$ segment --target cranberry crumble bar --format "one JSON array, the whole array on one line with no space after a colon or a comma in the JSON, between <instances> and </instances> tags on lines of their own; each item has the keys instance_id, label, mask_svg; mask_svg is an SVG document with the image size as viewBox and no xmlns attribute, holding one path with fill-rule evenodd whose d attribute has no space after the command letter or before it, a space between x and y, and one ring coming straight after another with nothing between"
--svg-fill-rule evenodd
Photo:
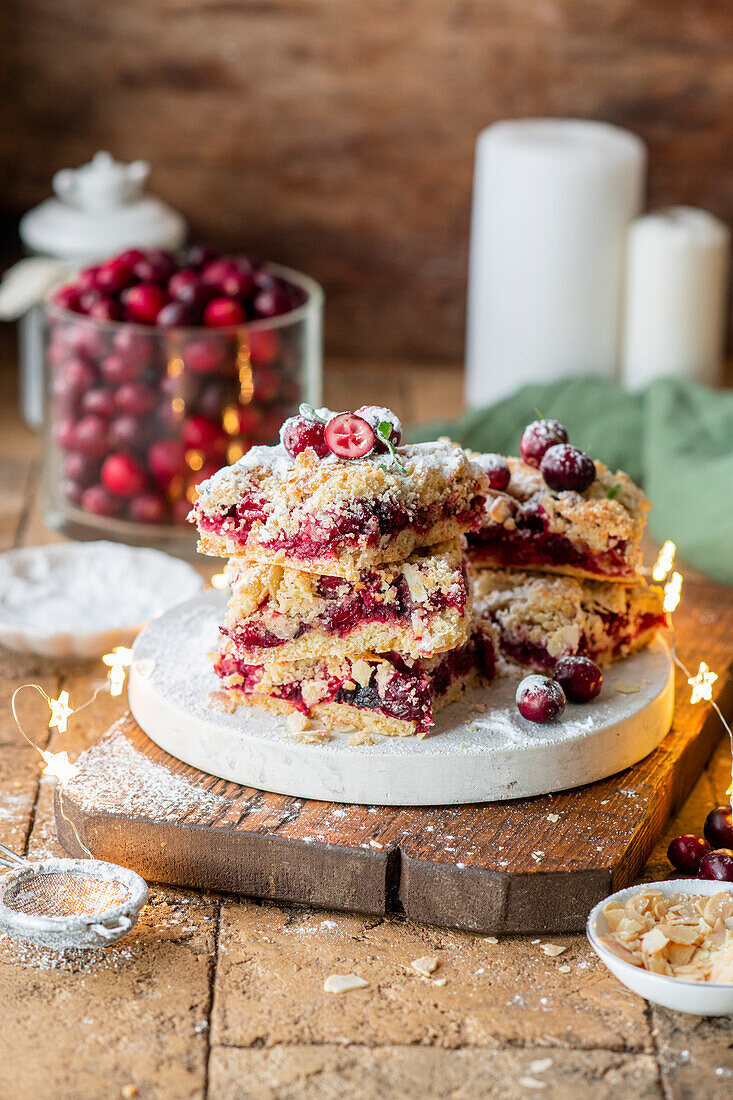
<instances>
[{"instance_id":1,"label":"cranberry crumble bar","mask_svg":"<svg viewBox=\"0 0 733 1100\"><path fill-rule=\"evenodd\" d=\"M283 564L309 572L358 580L360 572L380 564L402 561L416 549L450 540L480 526L488 482L480 465L448 440L393 448L394 459L373 451L366 456L346 460L331 452L321 458L311 446L292 457L282 444L276 447L254 447L232 466L223 469L202 484L192 513L200 529L199 550L217 556L235 555L254 563Z\"/></svg>"},{"instance_id":2,"label":"cranberry crumble bar","mask_svg":"<svg viewBox=\"0 0 733 1100\"><path fill-rule=\"evenodd\" d=\"M457 540L413 553L406 561L363 570L355 582L335 576L313 574L283 566L250 564L232 557L227 570L231 593L223 632L236 643L238 654L252 664L369 652L396 652L411 658L428 657L466 644L470 633L471 601L461 541Z\"/></svg>"},{"instance_id":3,"label":"cranberry crumble bar","mask_svg":"<svg viewBox=\"0 0 733 1100\"><path fill-rule=\"evenodd\" d=\"M609 581L633 582L637 579L640 553L639 548L649 504L643 492L621 471L613 473L600 462L595 462L595 478L584 491L550 488L541 470L517 458L506 458L512 476L505 490L490 490L487 494L481 530L468 534L470 560L477 566L538 570ZM489 471L497 456L472 456Z\"/></svg>"},{"instance_id":4,"label":"cranberry crumble bar","mask_svg":"<svg viewBox=\"0 0 733 1100\"><path fill-rule=\"evenodd\" d=\"M557 659L566 656L585 656L602 665L647 646L660 626L665 626L662 590L641 580L632 585L576 579L569 577L502 570L477 570L474 579L474 631L489 634L498 652L511 661L544 672L552 671Z\"/></svg>"}]
</instances>

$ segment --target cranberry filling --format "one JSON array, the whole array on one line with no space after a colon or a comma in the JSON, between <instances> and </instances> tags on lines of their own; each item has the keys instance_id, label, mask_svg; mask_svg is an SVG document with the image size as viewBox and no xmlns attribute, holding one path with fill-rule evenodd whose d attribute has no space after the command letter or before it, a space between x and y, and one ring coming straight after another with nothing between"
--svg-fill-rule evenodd
<instances>
[{"instance_id":1,"label":"cranberry filling","mask_svg":"<svg viewBox=\"0 0 733 1100\"><path fill-rule=\"evenodd\" d=\"M514 531L508 533L502 528L497 529L487 528L477 533L468 535L468 542L474 561L480 563L484 561L501 567L572 566L601 577L616 576L631 576L633 572L625 559L626 540L617 540L609 545L609 549L599 554L593 554L581 544L576 544L561 536L537 529L534 517L532 523L527 525L518 525Z\"/></svg>"}]
</instances>

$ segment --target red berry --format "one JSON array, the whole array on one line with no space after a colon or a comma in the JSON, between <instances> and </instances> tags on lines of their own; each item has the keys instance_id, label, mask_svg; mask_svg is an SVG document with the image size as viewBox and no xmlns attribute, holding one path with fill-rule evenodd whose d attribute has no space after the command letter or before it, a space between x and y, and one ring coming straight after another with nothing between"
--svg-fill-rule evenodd
<instances>
[{"instance_id":1,"label":"red berry","mask_svg":"<svg viewBox=\"0 0 733 1100\"><path fill-rule=\"evenodd\" d=\"M249 336L250 358L252 365L256 367L269 366L277 359L281 346L280 336L272 329L252 329Z\"/></svg>"},{"instance_id":2,"label":"red berry","mask_svg":"<svg viewBox=\"0 0 733 1100\"><path fill-rule=\"evenodd\" d=\"M714 849L723 848L733 848L733 816L730 805L716 807L707 816L704 827L704 835Z\"/></svg>"},{"instance_id":3,"label":"red berry","mask_svg":"<svg viewBox=\"0 0 733 1100\"><path fill-rule=\"evenodd\" d=\"M597 476L594 462L583 452L568 444L559 444L550 447L545 453L540 464L540 471L547 485L554 491L573 491L581 493L588 489Z\"/></svg>"},{"instance_id":4,"label":"red berry","mask_svg":"<svg viewBox=\"0 0 733 1100\"><path fill-rule=\"evenodd\" d=\"M65 450L73 448L75 441L75 437L76 421L71 418L63 418L54 420L52 433L54 441L58 446Z\"/></svg>"},{"instance_id":5,"label":"red berry","mask_svg":"<svg viewBox=\"0 0 733 1100\"><path fill-rule=\"evenodd\" d=\"M101 371L104 378L110 385L115 386L134 381L139 377L142 368L134 361L119 353L112 353L101 362Z\"/></svg>"},{"instance_id":6,"label":"red berry","mask_svg":"<svg viewBox=\"0 0 733 1100\"><path fill-rule=\"evenodd\" d=\"M131 283L132 279L132 267L124 258L118 256L107 261L98 267L96 275L96 288L107 294L114 294Z\"/></svg>"},{"instance_id":7,"label":"red berry","mask_svg":"<svg viewBox=\"0 0 733 1100\"><path fill-rule=\"evenodd\" d=\"M202 268L217 259L217 253L210 247L201 244L197 244L189 247L186 253L186 263L192 267L198 269Z\"/></svg>"},{"instance_id":8,"label":"red berry","mask_svg":"<svg viewBox=\"0 0 733 1100\"><path fill-rule=\"evenodd\" d=\"M715 880L733 882L733 850L726 848L721 848L710 852L703 856L700 862L698 870L698 879Z\"/></svg>"},{"instance_id":9,"label":"red berry","mask_svg":"<svg viewBox=\"0 0 733 1100\"><path fill-rule=\"evenodd\" d=\"M228 271L222 280L220 286L224 295L231 298L248 299L256 287L251 273L247 273L235 268L232 270Z\"/></svg>"},{"instance_id":10,"label":"red berry","mask_svg":"<svg viewBox=\"0 0 733 1100\"><path fill-rule=\"evenodd\" d=\"M182 355L186 368L196 373L203 374L210 374L218 372L223 366L226 360L226 349L221 337L211 335L190 341L184 346Z\"/></svg>"},{"instance_id":11,"label":"red berry","mask_svg":"<svg viewBox=\"0 0 733 1100\"><path fill-rule=\"evenodd\" d=\"M277 284L258 291L253 300L253 308L258 317L265 318L278 316L289 312L292 308L291 298L285 289Z\"/></svg>"},{"instance_id":12,"label":"red berry","mask_svg":"<svg viewBox=\"0 0 733 1100\"><path fill-rule=\"evenodd\" d=\"M524 430L520 444L520 451L523 459L528 465L539 467L542 457L549 448L559 443L566 443L568 439L567 431L558 421L550 419L541 419L531 422Z\"/></svg>"},{"instance_id":13,"label":"red berry","mask_svg":"<svg viewBox=\"0 0 733 1100\"><path fill-rule=\"evenodd\" d=\"M95 265L82 270L76 275L75 282L76 288L80 295L86 292L97 289L96 279L98 269Z\"/></svg>"},{"instance_id":14,"label":"red berry","mask_svg":"<svg viewBox=\"0 0 733 1100\"><path fill-rule=\"evenodd\" d=\"M144 334L125 327L115 332L112 339L114 350L122 356L126 361L139 367L146 365L151 361L155 347L155 336Z\"/></svg>"},{"instance_id":15,"label":"red berry","mask_svg":"<svg viewBox=\"0 0 733 1100\"><path fill-rule=\"evenodd\" d=\"M482 456L482 467L487 474L490 489L497 491L505 491L509 484L511 479L511 472L507 461L501 456L497 454L486 454Z\"/></svg>"},{"instance_id":16,"label":"red berry","mask_svg":"<svg viewBox=\"0 0 733 1100\"><path fill-rule=\"evenodd\" d=\"M65 309L73 311L77 311L79 307L79 292L77 287L72 285L66 285L57 289L52 296L54 303Z\"/></svg>"},{"instance_id":17,"label":"red berry","mask_svg":"<svg viewBox=\"0 0 733 1100\"><path fill-rule=\"evenodd\" d=\"M705 855L711 851L711 846L708 841L694 834L686 834L677 837L671 841L667 851L667 857L672 866L683 873L694 874L698 872L700 862Z\"/></svg>"},{"instance_id":18,"label":"red berry","mask_svg":"<svg viewBox=\"0 0 733 1100\"><path fill-rule=\"evenodd\" d=\"M195 415L188 418L183 425L182 432L183 443L186 449L201 450L208 454L224 454L228 443L228 436L218 422L199 415Z\"/></svg>"},{"instance_id":19,"label":"red berry","mask_svg":"<svg viewBox=\"0 0 733 1100\"><path fill-rule=\"evenodd\" d=\"M74 447L84 454L99 457L106 453L108 446L108 438L106 422L98 416L89 414L82 417L77 423L74 430Z\"/></svg>"},{"instance_id":20,"label":"red berry","mask_svg":"<svg viewBox=\"0 0 733 1100\"><path fill-rule=\"evenodd\" d=\"M163 522L166 515L166 499L158 493L148 492L134 497L131 501L129 507L129 516L134 522L155 524Z\"/></svg>"},{"instance_id":21,"label":"red berry","mask_svg":"<svg viewBox=\"0 0 733 1100\"><path fill-rule=\"evenodd\" d=\"M286 420L281 430L281 438L284 449L294 458L310 446L320 458L326 457L329 452L329 447L325 440L324 433L325 426L322 422L299 415Z\"/></svg>"},{"instance_id":22,"label":"red berry","mask_svg":"<svg viewBox=\"0 0 733 1100\"><path fill-rule=\"evenodd\" d=\"M116 392L115 399L117 408L122 412L135 416L141 416L151 411L157 403L157 396L155 390L143 382L136 381L127 383L119 387Z\"/></svg>"},{"instance_id":23,"label":"red berry","mask_svg":"<svg viewBox=\"0 0 733 1100\"><path fill-rule=\"evenodd\" d=\"M236 274L238 270L237 266L232 260L219 258L215 258L205 264L201 272L201 277L203 282L215 287L218 290L222 290L224 281L228 275Z\"/></svg>"},{"instance_id":24,"label":"red berry","mask_svg":"<svg viewBox=\"0 0 733 1100\"><path fill-rule=\"evenodd\" d=\"M147 464L156 481L161 488L166 489L175 476L185 472L185 450L182 444L174 440L158 440L151 445L147 457Z\"/></svg>"},{"instance_id":25,"label":"red berry","mask_svg":"<svg viewBox=\"0 0 733 1100\"><path fill-rule=\"evenodd\" d=\"M101 296L91 303L86 310L88 316L99 321L120 321L123 317L123 312L119 304L115 299L105 296Z\"/></svg>"},{"instance_id":26,"label":"red berry","mask_svg":"<svg viewBox=\"0 0 733 1100\"><path fill-rule=\"evenodd\" d=\"M146 282L127 288L121 295L127 320L144 324L154 324L158 314L168 300L166 291L155 282Z\"/></svg>"},{"instance_id":27,"label":"red berry","mask_svg":"<svg viewBox=\"0 0 733 1100\"><path fill-rule=\"evenodd\" d=\"M387 423L391 424L390 433L390 441L396 448L402 441L402 425L398 418L389 408L373 406L363 406L356 410L356 414L364 418L373 428L376 436L374 449L376 453L387 453L388 449L385 442L376 434L378 428L381 423Z\"/></svg>"},{"instance_id":28,"label":"red berry","mask_svg":"<svg viewBox=\"0 0 733 1100\"><path fill-rule=\"evenodd\" d=\"M146 252L133 266L133 272L136 278L142 283L166 283L173 274L176 267L175 262L168 252L157 249L153 249Z\"/></svg>"},{"instance_id":29,"label":"red berry","mask_svg":"<svg viewBox=\"0 0 733 1100\"><path fill-rule=\"evenodd\" d=\"M64 462L64 474L66 478L76 483L83 488L90 485L98 480L99 466L98 460L88 455L75 452L68 455Z\"/></svg>"},{"instance_id":30,"label":"red berry","mask_svg":"<svg viewBox=\"0 0 733 1100\"><path fill-rule=\"evenodd\" d=\"M146 477L143 468L130 455L123 453L111 454L103 463L101 473L101 480L105 488L110 492L120 496L133 496L141 492L145 485Z\"/></svg>"},{"instance_id":31,"label":"red berry","mask_svg":"<svg viewBox=\"0 0 733 1100\"><path fill-rule=\"evenodd\" d=\"M565 708L565 697L562 687L555 681L539 675L531 675L524 678L519 684L516 694L516 705L521 715L525 718L536 723L545 724L561 716Z\"/></svg>"},{"instance_id":32,"label":"red berry","mask_svg":"<svg viewBox=\"0 0 733 1100\"><path fill-rule=\"evenodd\" d=\"M119 515L122 507L122 502L110 493L101 485L94 485L84 491L81 497L80 503L82 508L87 511L101 516L112 517Z\"/></svg>"},{"instance_id":33,"label":"red berry","mask_svg":"<svg viewBox=\"0 0 733 1100\"><path fill-rule=\"evenodd\" d=\"M84 359L78 357L74 357L67 360L62 366L56 376L69 393L80 395L93 386L96 379L96 374L93 367Z\"/></svg>"},{"instance_id":34,"label":"red berry","mask_svg":"<svg viewBox=\"0 0 733 1100\"><path fill-rule=\"evenodd\" d=\"M172 276L168 284L168 292L174 299L201 309L217 295L217 289L202 281L201 275L193 269L183 269Z\"/></svg>"},{"instance_id":35,"label":"red berry","mask_svg":"<svg viewBox=\"0 0 733 1100\"><path fill-rule=\"evenodd\" d=\"M366 456L374 449L375 439L375 431L364 418L352 413L341 413L332 417L325 426L325 441L330 451L339 457L349 459L357 459Z\"/></svg>"},{"instance_id":36,"label":"red berry","mask_svg":"<svg viewBox=\"0 0 733 1100\"><path fill-rule=\"evenodd\" d=\"M214 299L205 306L203 314L204 324L208 327L227 327L241 325L246 321L246 313L244 308L237 299L220 297Z\"/></svg>"},{"instance_id":37,"label":"red berry","mask_svg":"<svg viewBox=\"0 0 733 1100\"><path fill-rule=\"evenodd\" d=\"M173 301L163 306L156 318L156 326L165 328L190 327L197 325L200 319L198 310L192 305L179 301Z\"/></svg>"},{"instance_id":38,"label":"red berry","mask_svg":"<svg viewBox=\"0 0 733 1100\"><path fill-rule=\"evenodd\" d=\"M115 408L115 398L111 389L97 388L90 389L83 394L81 401L81 407L84 412L89 413L93 413L99 416L107 418L113 415Z\"/></svg>"},{"instance_id":39,"label":"red berry","mask_svg":"<svg viewBox=\"0 0 733 1100\"><path fill-rule=\"evenodd\" d=\"M84 491L82 486L70 479L62 479L59 484L59 492L63 498L73 505L80 507Z\"/></svg>"},{"instance_id":40,"label":"red berry","mask_svg":"<svg viewBox=\"0 0 733 1100\"><path fill-rule=\"evenodd\" d=\"M560 684L568 700L575 703L587 703L600 693L603 681L603 675L599 666L588 657L580 656L568 656L557 659L553 674L553 679Z\"/></svg>"},{"instance_id":41,"label":"red berry","mask_svg":"<svg viewBox=\"0 0 733 1100\"><path fill-rule=\"evenodd\" d=\"M280 379L279 375L275 369L268 367L260 367L254 369L252 374L253 388L253 397L256 402L261 403L267 403L273 401L278 395L280 391Z\"/></svg>"},{"instance_id":42,"label":"red berry","mask_svg":"<svg viewBox=\"0 0 733 1100\"><path fill-rule=\"evenodd\" d=\"M143 259L145 254L141 249L131 248L122 252L117 256L117 260L126 263L131 269L139 260Z\"/></svg>"},{"instance_id":43,"label":"red berry","mask_svg":"<svg viewBox=\"0 0 733 1100\"><path fill-rule=\"evenodd\" d=\"M137 417L132 415L122 415L117 417L110 423L109 432L109 442L111 446L122 450L139 449L145 442L146 433L143 422Z\"/></svg>"}]
</instances>

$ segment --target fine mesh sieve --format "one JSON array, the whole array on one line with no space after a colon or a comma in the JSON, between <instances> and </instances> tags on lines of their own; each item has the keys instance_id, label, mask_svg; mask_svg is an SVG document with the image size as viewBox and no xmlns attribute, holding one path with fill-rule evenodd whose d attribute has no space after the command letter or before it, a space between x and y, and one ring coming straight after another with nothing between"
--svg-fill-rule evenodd
<instances>
[{"instance_id":1,"label":"fine mesh sieve","mask_svg":"<svg viewBox=\"0 0 733 1100\"><path fill-rule=\"evenodd\" d=\"M49 859L32 862L20 857L0 843L0 865L11 869L0 880L0 931L48 947L97 947L116 942L131 930L148 895L147 885L136 873L120 866L94 859Z\"/></svg>"}]
</instances>

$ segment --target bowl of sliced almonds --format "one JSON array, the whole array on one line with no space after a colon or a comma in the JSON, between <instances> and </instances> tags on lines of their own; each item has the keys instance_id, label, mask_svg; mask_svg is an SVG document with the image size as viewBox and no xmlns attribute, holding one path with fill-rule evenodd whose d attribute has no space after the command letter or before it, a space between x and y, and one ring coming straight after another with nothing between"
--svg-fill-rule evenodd
<instances>
[{"instance_id":1,"label":"bowl of sliced almonds","mask_svg":"<svg viewBox=\"0 0 733 1100\"><path fill-rule=\"evenodd\" d=\"M647 1000L675 1010L697 1015L733 1015L733 887L716 880L677 879L638 885L612 894L594 907L588 919L586 931L593 950L622 984Z\"/></svg>"}]
</instances>

